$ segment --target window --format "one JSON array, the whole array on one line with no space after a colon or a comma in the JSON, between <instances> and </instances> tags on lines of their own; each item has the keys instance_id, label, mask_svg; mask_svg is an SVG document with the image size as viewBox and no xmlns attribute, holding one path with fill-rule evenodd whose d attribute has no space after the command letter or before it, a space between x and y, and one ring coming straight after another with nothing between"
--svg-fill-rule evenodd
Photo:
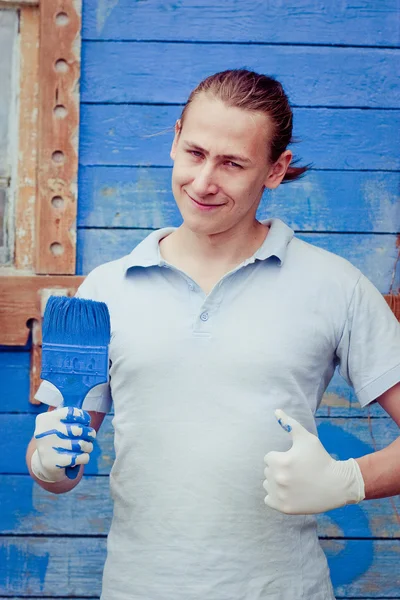
<instances>
[{"instance_id":1,"label":"window","mask_svg":"<svg viewBox=\"0 0 400 600\"><path fill-rule=\"evenodd\" d=\"M12 260L13 222L12 193L16 171L12 168L15 163L15 144L16 100L16 84L15 77L17 70L17 61L16 57L18 28L18 15L16 9L0 9L0 79L1 83L0 90L0 264L8 264Z\"/></svg>"}]
</instances>

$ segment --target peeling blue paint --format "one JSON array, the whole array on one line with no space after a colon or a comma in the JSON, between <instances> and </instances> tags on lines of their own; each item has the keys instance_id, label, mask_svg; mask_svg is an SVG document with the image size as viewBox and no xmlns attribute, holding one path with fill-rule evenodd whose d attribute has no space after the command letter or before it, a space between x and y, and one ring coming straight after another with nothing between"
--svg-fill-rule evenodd
<instances>
[{"instance_id":1,"label":"peeling blue paint","mask_svg":"<svg viewBox=\"0 0 400 600\"><path fill-rule=\"evenodd\" d=\"M353 549L346 543L343 549L336 555L327 556L333 584L335 587L351 583L366 573L373 563L374 556L373 539L365 539L363 546L363 553L358 555L356 561L353 553ZM373 448L352 434L330 423L322 423L318 428L318 434L323 445L329 453L339 460L346 460L351 457L356 458L374 452ZM349 530L352 520L357 521L363 526L368 535L372 536L367 516L361 505L350 505L345 507L331 511L327 513L331 520L342 530L344 537L352 536Z\"/></svg>"}]
</instances>

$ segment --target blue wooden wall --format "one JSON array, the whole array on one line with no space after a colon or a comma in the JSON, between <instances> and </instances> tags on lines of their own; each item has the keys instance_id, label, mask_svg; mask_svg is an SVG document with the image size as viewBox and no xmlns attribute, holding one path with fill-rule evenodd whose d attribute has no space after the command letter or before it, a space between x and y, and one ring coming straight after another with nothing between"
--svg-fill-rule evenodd
<instances>
[{"instance_id":1,"label":"blue wooden wall","mask_svg":"<svg viewBox=\"0 0 400 600\"><path fill-rule=\"evenodd\" d=\"M290 224L302 238L347 257L372 280L382 293L399 290L400 276L396 264L400 226L398 128L400 119L398 66L399 24L398 0L360 0L354 3L317 0L224 0L223 4L208 0L84 0L82 60L78 237L78 272L84 274L100 263L128 252L152 229L180 222L170 190L172 127L190 90L204 76L229 67L248 67L280 78L295 109L295 136L302 139L294 151L314 167L307 177L264 196L259 217L278 216ZM29 349L4 349L0 353L2 398L0 406L1 448L0 462L0 598L98 598L111 510L107 478L113 458L111 418L107 417L84 479L72 493L55 497L32 483L24 463L25 448L33 431L35 414L41 410L28 404ZM323 546L328 556L337 598L371 599L400 598L400 502L398 497L340 509L318 518ZM319 433L327 449L338 458L356 457L388 445L398 434L397 428L376 405L361 412L351 389L335 374L318 415Z\"/></svg>"}]
</instances>

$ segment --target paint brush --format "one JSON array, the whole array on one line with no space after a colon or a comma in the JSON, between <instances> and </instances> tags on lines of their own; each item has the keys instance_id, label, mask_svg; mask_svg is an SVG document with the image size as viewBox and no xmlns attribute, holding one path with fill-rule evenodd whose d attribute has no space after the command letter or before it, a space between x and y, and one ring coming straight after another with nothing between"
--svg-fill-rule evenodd
<instances>
[{"instance_id":1,"label":"paint brush","mask_svg":"<svg viewBox=\"0 0 400 600\"><path fill-rule=\"evenodd\" d=\"M108 381L109 364L108 357L108 347L110 340L110 317L106 303L83 299L58 296L51 296L47 302L44 314L42 330L42 363L41 378L48 381L57 387L63 397L63 406L82 408L83 402L89 390L98 385ZM75 479L79 471L79 467L72 465L66 468L66 474L71 479Z\"/></svg>"}]
</instances>

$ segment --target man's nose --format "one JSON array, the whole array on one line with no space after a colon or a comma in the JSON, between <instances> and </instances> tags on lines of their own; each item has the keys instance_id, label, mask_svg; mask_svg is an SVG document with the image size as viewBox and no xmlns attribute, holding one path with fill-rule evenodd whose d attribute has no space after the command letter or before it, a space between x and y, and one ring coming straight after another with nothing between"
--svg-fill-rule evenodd
<instances>
[{"instance_id":1,"label":"man's nose","mask_svg":"<svg viewBox=\"0 0 400 600\"><path fill-rule=\"evenodd\" d=\"M212 165L208 164L203 164L199 169L192 183L192 187L195 192L200 196L205 196L211 194L216 194L218 191L218 185L216 181L216 174L214 169Z\"/></svg>"}]
</instances>

